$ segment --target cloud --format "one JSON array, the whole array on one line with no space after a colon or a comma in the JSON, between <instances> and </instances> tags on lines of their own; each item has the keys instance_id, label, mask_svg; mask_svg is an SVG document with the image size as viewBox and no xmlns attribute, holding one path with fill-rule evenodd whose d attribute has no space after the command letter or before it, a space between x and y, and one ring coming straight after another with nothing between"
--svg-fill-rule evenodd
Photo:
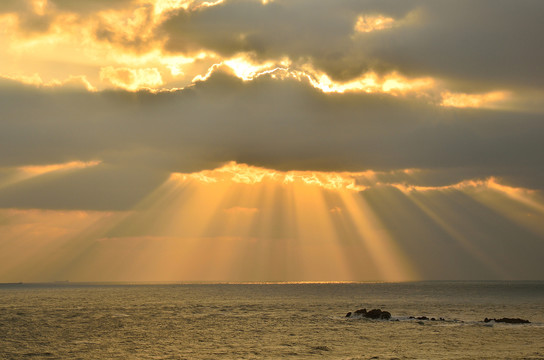
<instances>
[{"instance_id":1,"label":"cloud","mask_svg":"<svg viewBox=\"0 0 544 360\"><path fill-rule=\"evenodd\" d=\"M446 106L461 107L481 107L486 104L493 103L500 101L508 97L508 93L504 92L496 91L492 92L483 94L456 94L448 92L442 93L442 105Z\"/></svg>"},{"instance_id":2,"label":"cloud","mask_svg":"<svg viewBox=\"0 0 544 360\"><path fill-rule=\"evenodd\" d=\"M114 68L110 66L101 69L100 74L101 79L109 82L118 87L131 91L136 91L143 88L151 88L159 86L163 83L160 73L156 68L133 69L127 68Z\"/></svg>"},{"instance_id":3,"label":"cloud","mask_svg":"<svg viewBox=\"0 0 544 360\"><path fill-rule=\"evenodd\" d=\"M395 19L379 15L377 16L371 16L373 15L367 16L363 15L358 17L357 22L355 26L355 31L365 33L383 30L391 28L395 25Z\"/></svg>"},{"instance_id":4,"label":"cloud","mask_svg":"<svg viewBox=\"0 0 544 360\"><path fill-rule=\"evenodd\" d=\"M164 280L201 280L212 272L215 280L248 280L255 270L264 271L260 276L274 277L269 273L295 261L305 265L301 268L283 268L281 279L330 277L358 280L362 277L392 281L396 270L401 270L402 279L418 279L418 273L426 279L539 279L543 265L541 260L544 210L542 199L534 192L503 186L492 180L467 182L444 189L412 189L406 191L391 185L372 186L360 192L325 189L278 181L249 184L231 181L226 187L221 181L196 184L189 178L184 185L169 180L130 212L0 209L0 265L0 278L28 281L49 281L60 278L77 281L117 280L121 281ZM323 273L319 272L323 262L335 265ZM246 271L232 273L227 271L235 264ZM413 175L418 171L406 170L405 175ZM194 266L180 268L190 261ZM258 175L265 169L253 169ZM131 271L144 268L153 271ZM222 172L218 169L210 177ZM121 262L110 259L126 259Z\"/></svg>"},{"instance_id":5,"label":"cloud","mask_svg":"<svg viewBox=\"0 0 544 360\"><path fill-rule=\"evenodd\" d=\"M126 92L95 92L36 89L7 81L1 83L0 168L68 163L74 161L102 161L100 165L76 172L66 178L52 177L45 182L43 178L1 190L0 206L27 206L65 208L125 209L136 203L145 193L161 183L173 172L187 173L219 167L226 162L233 161L279 170L346 171L394 171L405 169L423 169L410 180L404 171L399 173L412 184L421 186L454 183L471 178L497 177L515 186L542 189L544 174L541 158L544 148L541 139L544 128L540 115L491 110L445 108L416 97L393 97L377 94L324 94L296 80L277 81L265 76L250 82L245 82L219 71L206 81L185 90L170 93Z\"/></svg>"},{"instance_id":6,"label":"cloud","mask_svg":"<svg viewBox=\"0 0 544 360\"><path fill-rule=\"evenodd\" d=\"M161 27L168 38L166 48L171 51L182 52L204 48L228 56L241 52L253 52L263 59L287 56L294 61L310 61L335 79L351 79L370 69L378 71L399 71L405 75L438 77L459 83L464 82L473 83L475 78L489 86L537 86L541 81L540 65L544 53L540 47L532 41L534 35L543 31L543 26L537 15L544 5L537 1L530 1L520 4L510 1L502 1L500 7L491 1L477 2L461 1L454 4L446 1L404 1L400 4L395 1L346 1L316 2L310 1L279 1L263 6L255 1L231 1L216 7L192 14L181 12L167 20ZM373 31L353 37L354 29L361 19L391 25L387 31ZM391 26L398 21L398 26Z\"/></svg>"},{"instance_id":7,"label":"cloud","mask_svg":"<svg viewBox=\"0 0 544 360\"><path fill-rule=\"evenodd\" d=\"M0 35L7 44L0 52L5 61L1 76L22 81L59 86L70 79L79 79L89 91L117 87L132 90L147 89L170 91L190 86L193 79L206 80L213 71L228 69L244 80L250 80L264 73L273 73L278 80L296 78L326 92L381 91L392 94L414 92L448 106L473 106L542 112L541 66L544 51L530 40L544 29L538 15L543 5L537 1L528 1L521 4L503 0L500 7L488 0L475 4L465 0L452 4L446 1L357 1L349 0L316 2L311 0L265 2L254 0L199 1L92 1L79 4L62 0L7 2L0 7L0 22L5 30ZM509 94L505 96L489 98L494 94Z\"/></svg>"},{"instance_id":8,"label":"cloud","mask_svg":"<svg viewBox=\"0 0 544 360\"><path fill-rule=\"evenodd\" d=\"M402 280L415 276L403 254L428 278L536 278L541 272L544 171L543 75L544 51L537 37L544 32L542 1L343 0L327 1L303 0L107 0L8 0L0 2L0 117L0 220L2 279L27 274L33 279L54 279L70 273L79 279L150 279L208 278L252 276L281 279L290 274L311 274L321 280L360 276ZM112 262L112 267L102 266L110 258L140 259L142 264ZM20 252L21 244L29 247L29 252Z\"/></svg>"},{"instance_id":9,"label":"cloud","mask_svg":"<svg viewBox=\"0 0 544 360\"><path fill-rule=\"evenodd\" d=\"M109 173L134 174L142 170L142 186L115 205L114 197L105 203L115 208L131 205L146 191L175 172L189 173L218 168L231 161L285 171L294 170L331 171L375 171L380 177L399 177L416 186L450 185L467 179L496 177L507 183L527 188L542 188L544 173L539 156L542 150L542 49L530 40L544 29L537 15L542 5L536 1L518 3L503 1L499 7L490 2L402 1L281 1L233 0L221 2L183 1L101 1L79 2L52 0L45 2L7 1L0 4L0 19L8 27L0 35L9 40L2 53L6 63L0 84L0 166L4 171L23 166L102 161L101 165L81 172L91 177L107 168ZM0 196L13 206L24 190ZM24 22L26 17L48 23L41 30ZM403 169L418 169L417 176L402 175ZM75 199L61 206L77 207Z\"/></svg>"}]
</instances>

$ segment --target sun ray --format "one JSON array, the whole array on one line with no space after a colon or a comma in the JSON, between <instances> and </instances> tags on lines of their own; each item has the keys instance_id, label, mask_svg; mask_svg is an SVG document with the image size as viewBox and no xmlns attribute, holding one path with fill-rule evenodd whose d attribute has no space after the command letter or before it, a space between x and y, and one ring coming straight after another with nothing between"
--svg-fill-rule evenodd
<instances>
[{"instance_id":1,"label":"sun ray","mask_svg":"<svg viewBox=\"0 0 544 360\"><path fill-rule=\"evenodd\" d=\"M524 228L528 229L539 236L544 236L544 228L543 224L544 214L544 200L538 192L499 184L496 179L490 178L481 186L486 186L489 191L479 191L478 188L466 188L467 193L477 201L489 208L493 209L509 220L518 224Z\"/></svg>"},{"instance_id":2,"label":"sun ray","mask_svg":"<svg viewBox=\"0 0 544 360\"><path fill-rule=\"evenodd\" d=\"M466 180L456 184L439 186L417 186L417 170L372 171L354 172L280 171L231 162L215 169L189 173L174 173L130 211L92 216L75 230L65 230L64 225L43 232L45 240L26 256L8 261L11 273L16 274L31 261L37 261L32 274L37 276L48 266L47 279L107 279L119 281L184 280L221 281L301 281L363 280L400 281L415 280L420 277L420 267L408 259L408 254L420 260L442 246L470 257L475 266L484 266L502 278L508 278L508 274L500 269L496 252L488 252L492 239L488 233L479 238L469 238L480 230L479 223L467 221L468 214L458 211L464 206L485 208L489 222L500 216L541 237L544 233L540 220L544 217L543 203L536 192L503 185L493 178L485 180ZM43 174L84 168L85 162L66 165L24 168L29 174ZM9 240L0 241L0 248L12 251L19 238L39 229L28 226L27 232L8 234ZM409 221L421 237L416 244L413 233L407 243L399 231ZM446 234L450 240L436 245L431 238L438 234ZM49 260L40 262L36 260L42 254ZM515 231L514 225L508 225L508 231ZM427 259L431 264L439 259Z\"/></svg>"},{"instance_id":3,"label":"sun ray","mask_svg":"<svg viewBox=\"0 0 544 360\"><path fill-rule=\"evenodd\" d=\"M417 271L396 245L390 235L374 212L369 203L357 193L353 193L341 192L342 196L347 208L353 217L357 219L356 223L361 237L365 242L366 247L383 277L389 281L402 281L411 280L419 278Z\"/></svg>"},{"instance_id":4,"label":"sun ray","mask_svg":"<svg viewBox=\"0 0 544 360\"><path fill-rule=\"evenodd\" d=\"M67 172L96 166L101 164L101 161L90 161L86 162L80 161L70 161L72 162L54 164L38 165L29 165L4 169L6 174L6 175L0 178L0 189L9 186L34 178L39 176L54 173L61 174Z\"/></svg>"},{"instance_id":5,"label":"sun ray","mask_svg":"<svg viewBox=\"0 0 544 360\"><path fill-rule=\"evenodd\" d=\"M295 201L297 232L299 236L299 242L303 253L302 258L304 271L303 276L309 280L317 280L350 279L351 274L348 265L344 261L344 256L342 251L334 240L336 236L332 222L330 220L330 214L325 202L321 194L321 189L317 186L296 182L291 185L294 187Z\"/></svg>"},{"instance_id":6,"label":"sun ray","mask_svg":"<svg viewBox=\"0 0 544 360\"><path fill-rule=\"evenodd\" d=\"M431 219L460 245L466 253L473 257L479 262L483 264L495 274L501 278L507 278L508 276L498 263L491 258L474 238L469 238L471 233L473 237L475 232L464 229L459 225L464 223L463 219L459 219L459 215L456 211L447 209L447 204L452 201L447 201L443 197L437 198L428 195L426 196L421 193L415 192L409 194L408 198Z\"/></svg>"},{"instance_id":7,"label":"sun ray","mask_svg":"<svg viewBox=\"0 0 544 360\"><path fill-rule=\"evenodd\" d=\"M336 233L335 239L339 244L339 248L343 251L344 261L348 266L350 270L350 279L364 278L369 279L380 279L388 277L381 268L382 264L377 263L373 252L367 245L367 238L360 233L358 224L360 219L355 218L352 210L344 200L344 196L339 192L334 192L322 190L322 194L324 198L330 213L330 218Z\"/></svg>"}]
</instances>

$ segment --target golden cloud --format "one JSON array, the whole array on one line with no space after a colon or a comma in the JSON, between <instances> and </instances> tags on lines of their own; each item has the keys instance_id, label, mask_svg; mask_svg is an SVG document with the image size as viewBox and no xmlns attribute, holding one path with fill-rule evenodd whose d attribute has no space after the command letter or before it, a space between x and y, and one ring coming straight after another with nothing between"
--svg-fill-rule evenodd
<instances>
[{"instance_id":1,"label":"golden cloud","mask_svg":"<svg viewBox=\"0 0 544 360\"><path fill-rule=\"evenodd\" d=\"M448 107L471 108L475 108L488 107L493 105L508 98L509 93L505 91L496 91L480 94L452 93L447 91L441 93L442 99L441 105Z\"/></svg>"},{"instance_id":2,"label":"golden cloud","mask_svg":"<svg viewBox=\"0 0 544 360\"><path fill-rule=\"evenodd\" d=\"M363 15L358 17L355 27L355 31L365 33L381 30L392 28L396 22L393 18L380 15Z\"/></svg>"},{"instance_id":3,"label":"golden cloud","mask_svg":"<svg viewBox=\"0 0 544 360\"><path fill-rule=\"evenodd\" d=\"M217 169L185 174L179 173L172 173L171 178L180 181L194 180L203 183L231 182L251 185L264 182L271 181L283 184L301 184L320 187L327 189L358 191L363 191L366 187L356 184L356 177L367 176L372 176L373 173L364 172L356 173L329 172L311 171L289 171L285 172L269 169L251 166L234 162L229 163Z\"/></svg>"},{"instance_id":4,"label":"golden cloud","mask_svg":"<svg viewBox=\"0 0 544 360\"><path fill-rule=\"evenodd\" d=\"M162 78L160 72L155 68L132 69L124 67L120 68L115 68L109 65L108 67L102 68L100 72L100 76L101 80L110 82L114 86L122 88L129 91L137 91L141 89L153 89L163 84Z\"/></svg>"},{"instance_id":5,"label":"golden cloud","mask_svg":"<svg viewBox=\"0 0 544 360\"><path fill-rule=\"evenodd\" d=\"M221 167L214 169L191 173L172 173L170 179L178 182L194 181L204 184L227 183L234 183L251 185L269 182L284 185L295 184L319 187L324 189L331 190L357 192L365 191L372 188L387 186L395 188L406 194L417 192L440 191L448 191L452 190L469 191L481 189L491 189L518 198L525 196L531 196L535 194L533 190L501 184L498 178L492 176L484 179L470 179L459 182L441 186L428 186L414 185L417 181L417 174L424 170L418 169L400 169L388 171L375 171L371 170L356 172L299 171L301 170L282 171L233 162L229 162ZM406 179L401 182L383 179L394 179L399 177ZM338 210L330 209L334 212Z\"/></svg>"},{"instance_id":6,"label":"golden cloud","mask_svg":"<svg viewBox=\"0 0 544 360\"><path fill-rule=\"evenodd\" d=\"M206 80L217 71L224 71L244 81L250 81L265 75L277 80L294 79L306 83L324 93L380 93L392 95L416 94L435 98L440 97L439 104L445 107L489 107L507 99L510 94L504 91L493 91L483 94L453 93L437 78L429 76L409 77L397 71L379 74L371 69L346 81L335 80L331 75L319 68L309 59L304 60L291 58L287 55L278 58L260 59L251 51L223 57L211 50L203 48L190 53L167 53L163 48L167 36L158 29L164 22L179 11L194 12L222 4L223 0L212 1L192 0L144 0L133 2L123 8L101 10L85 14L58 9L44 0L32 0L29 4L32 12L50 22L46 29L38 33L23 31L24 14L10 13L0 15L0 40L5 44L0 51L0 58L5 59L1 76L24 83L42 87L81 86L91 92L113 87L133 91L144 89L156 92L178 90L197 82ZM412 11L399 20L383 14L363 14L358 16L355 25L355 32L360 34L384 30L417 22L420 17L417 11Z\"/></svg>"}]
</instances>

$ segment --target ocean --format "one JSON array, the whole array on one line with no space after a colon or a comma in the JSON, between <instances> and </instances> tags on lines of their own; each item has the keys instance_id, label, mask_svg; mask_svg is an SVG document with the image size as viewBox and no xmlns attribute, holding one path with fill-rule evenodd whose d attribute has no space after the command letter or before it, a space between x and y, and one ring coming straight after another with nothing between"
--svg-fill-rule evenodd
<instances>
[{"instance_id":1,"label":"ocean","mask_svg":"<svg viewBox=\"0 0 544 360\"><path fill-rule=\"evenodd\" d=\"M281 283L215 284L16 284L0 286L0 359L320 359L544 359L544 282L412 282L408 283ZM392 314L392 320L378 320L346 318L346 313L361 308L386 310ZM485 317L498 319L504 317L528 319L531 324L484 323ZM409 317L427 316L445 320L418 320Z\"/></svg>"}]
</instances>

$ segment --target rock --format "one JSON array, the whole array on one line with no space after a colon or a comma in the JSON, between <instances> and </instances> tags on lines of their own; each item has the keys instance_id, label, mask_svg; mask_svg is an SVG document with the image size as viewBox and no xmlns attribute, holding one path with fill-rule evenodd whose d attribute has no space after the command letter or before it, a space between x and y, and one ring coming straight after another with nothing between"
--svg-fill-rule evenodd
<instances>
[{"instance_id":1,"label":"rock","mask_svg":"<svg viewBox=\"0 0 544 360\"><path fill-rule=\"evenodd\" d=\"M528 320L523 319L519 318L508 318L492 319L488 319L487 316L484 320L485 323L487 323L491 321L494 321L498 323L520 324L527 324L531 322Z\"/></svg>"},{"instance_id":2,"label":"rock","mask_svg":"<svg viewBox=\"0 0 544 360\"><path fill-rule=\"evenodd\" d=\"M417 317L416 319L421 320L429 320L429 318L425 316L419 316L421 317Z\"/></svg>"},{"instance_id":3,"label":"rock","mask_svg":"<svg viewBox=\"0 0 544 360\"><path fill-rule=\"evenodd\" d=\"M391 314L387 311L383 311L380 309L373 309L369 311L365 309L361 309L357 310L353 313L349 312L346 316L346 317L359 316L372 319L384 319L388 320L391 318Z\"/></svg>"},{"instance_id":4,"label":"rock","mask_svg":"<svg viewBox=\"0 0 544 360\"><path fill-rule=\"evenodd\" d=\"M381 309L373 309L366 313L365 317L373 319L377 319L381 318L382 311L381 310Z\"/></svg>"},{"instance_id":5,"label":"rock","mask_svg":"<svg viewBox=\"0 0 544 360\"><path fill-rule=\"evenodd\" d=\"M384 319L385 319L389 320L391 317L391 313L387 311L382 311L381 317L379 318Z\"/></svg>"}]
</instances>

